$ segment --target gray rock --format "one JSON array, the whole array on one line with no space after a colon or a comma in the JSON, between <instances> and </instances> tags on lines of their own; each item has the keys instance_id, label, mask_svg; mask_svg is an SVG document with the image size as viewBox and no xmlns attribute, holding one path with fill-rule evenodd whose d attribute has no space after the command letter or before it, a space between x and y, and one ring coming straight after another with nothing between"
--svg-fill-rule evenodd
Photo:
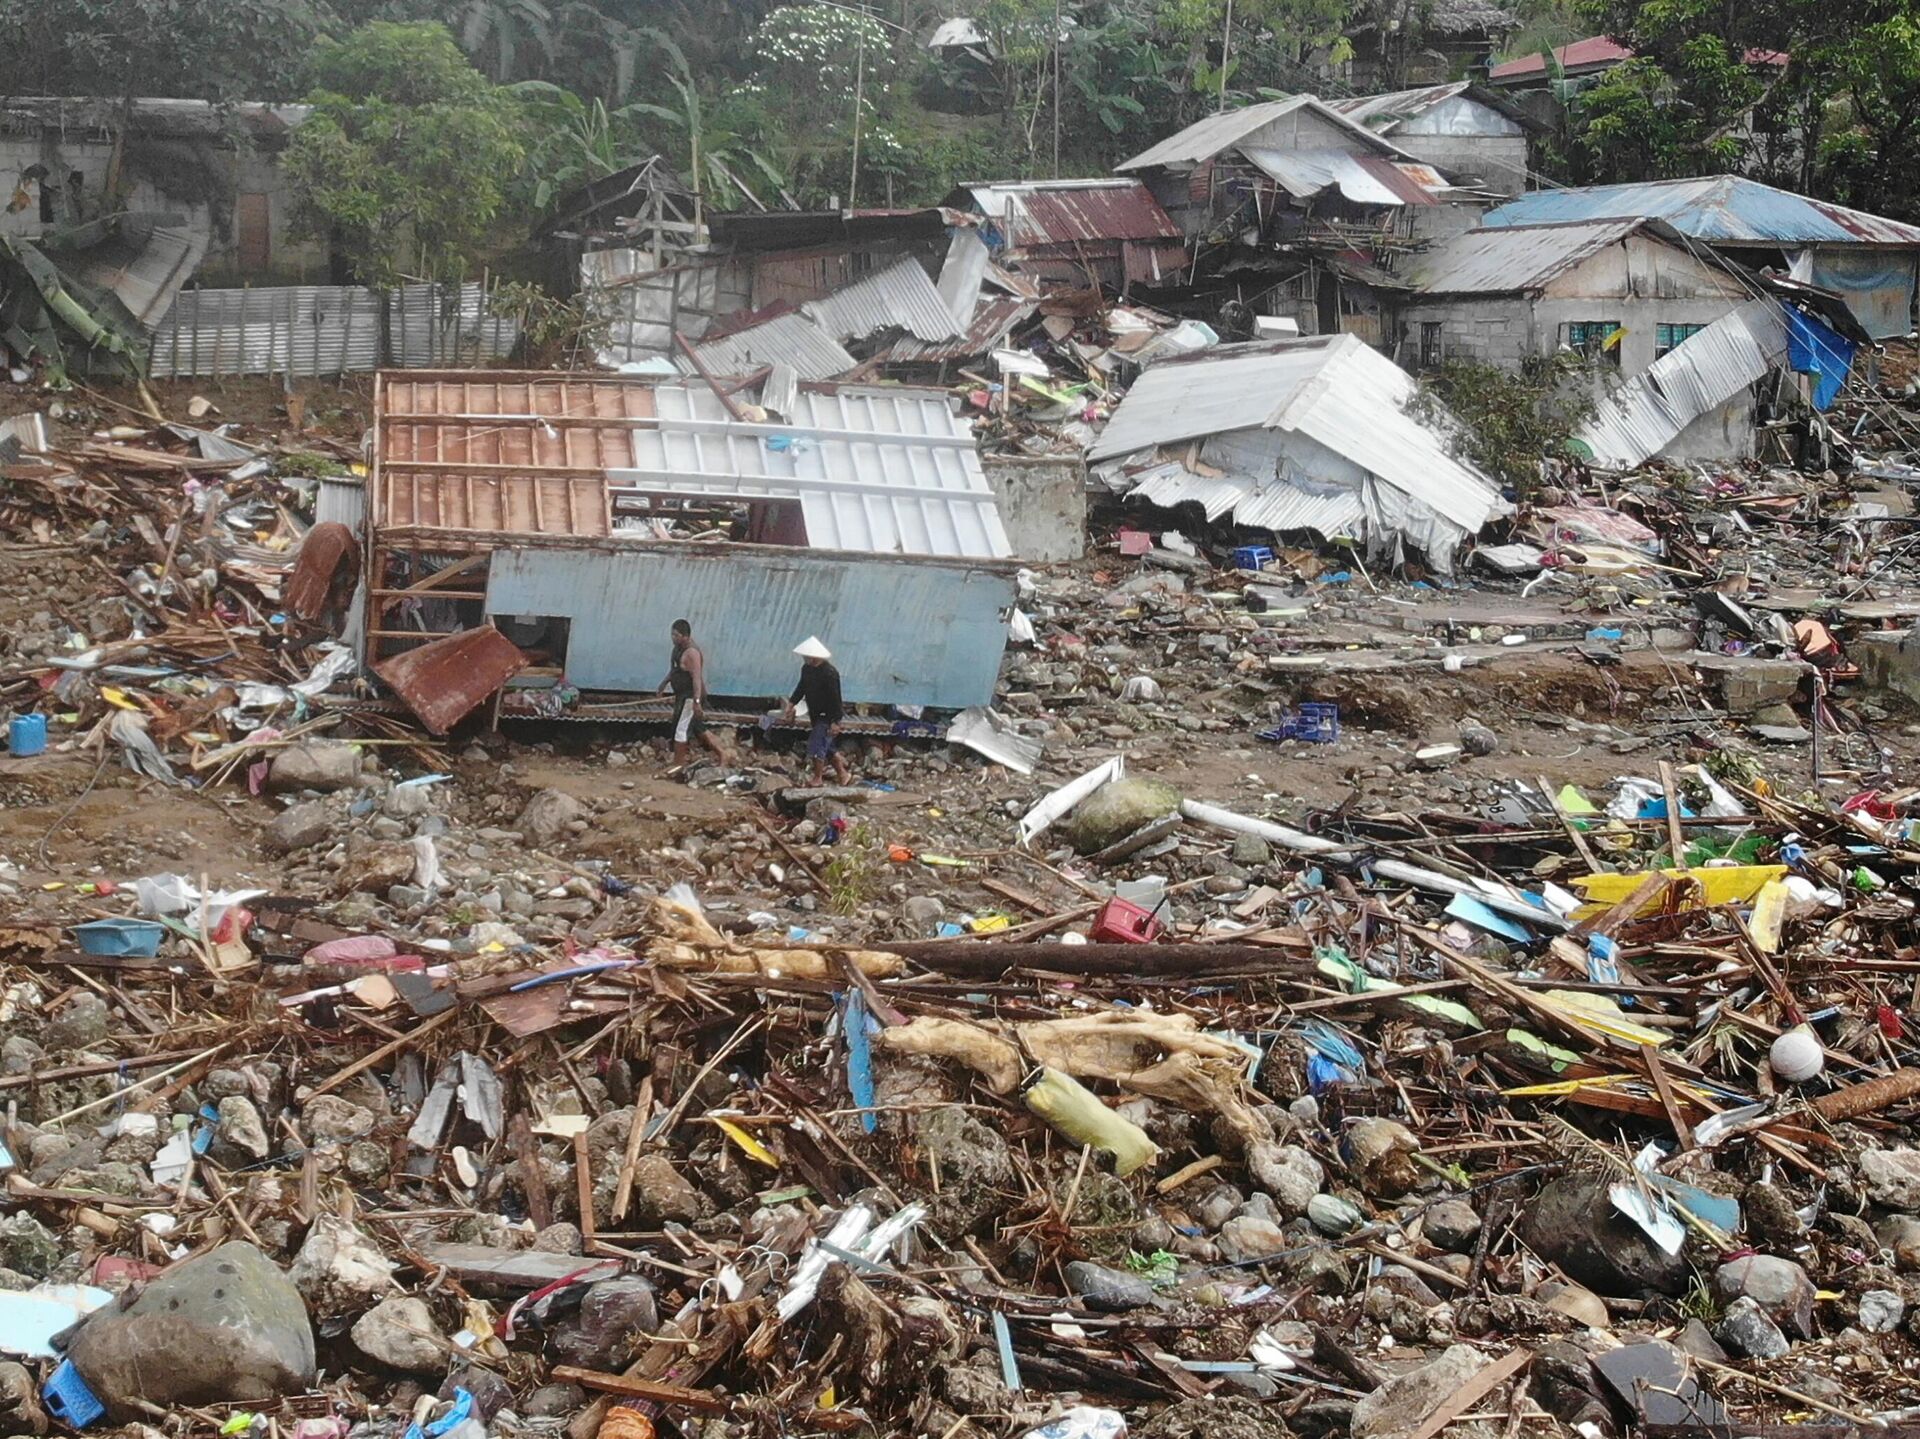
<instances>
[{"instance_id":1,"label":"gray rock","mask_svg":"<svg viewBox=\"0 0 1920 1439\"><path fill-rule=\"evenodd\" d=\"M1143 1277L1085 1261L1072 1261L1065 1266L1065 1276L1070 1292L1080 1296L1091 1309L1110 1312L1120 1312L1153 1306L1157 1300L1153 1285Z\"/></svg>"},{"instance_id":2,"label":"gray rock","mask_svg":"<svg viewBox=\"0 0 1920 1439\"><path fill-rule=\"evenodd\" d=\"M528 842L537 845L551 844L565 835L570 824L585 817L587 812L579 800L559 789L543 789L530 798L517 820L517 827Z\"/></svg>"},{"instance_id":3,"label":"gray rock","mask_svg":"<svg viewBox=\"0 0 1920 1439\"><path fill-rule=\"evenodd\" d=\"M1494 754L1499 747L1499 738L1494 731L1483 725L1471 721L1461 724L1459 731L1459 743L1469 756L1484 757Z\"/></svg>"},{"instance_id":4,"label":"gray rock","mask_svg":"<svg viewBox=\"0 0 1920 1439\"><path fill-rule=\"evenodd\" d=\"M1212 1189L1193 1207L1191 1212L1195 1221L1210 1231L1218 1231L1245 1201L1245 1197L1235 1186L1222 1184Z\"/></svg>"},{"instance_id":5,"label":"gray rock","mask_svg":"<svg viewBox=\"0 0 1920 1439\"><path fill-rule=\"evenodd\" d=\"M401 784L394 787L382 798L381 809L386 816L397 819L409 819L426 815L433 808L433 786L421 784Z\"/></svg>"},{"instance_id":6,"label":"gray rock","mask_svg":"<svg viewBox=\"0 0 1920 1439\"><path fill-rule=\"evenodd\" d=\"M937 897L916 895L907 899L902 907L903 918L917 930L930 931L945 917L945 906Z\"/></svg>"},{"instance_id":7,"label":"gray rock","mask_svg":"<svg viewBox=\"0 0 1920 1439\"><path fill-rule=\"evenodd\" d=\"M1300 1146L1275 1144L1268 1141L1256 1141L1248 1146L1246 1160L1248 1172L1272 1197L1283 1217L1292 1218L1304 1214L1313 1197L1324 1189L1326 1171L1315 1157Z\"/></svg>"},{"instance_id":8,"label":"gray rock","mask_svg":"<svg viewBox=\"0 0 1920 1439\"><path fill-rule=\"evenodd\" d=\"M690 1223L704 1216L705 1208L698 1190L678 1172L663 1155L642 1155L635 1164L631 1215L648 1225L669 1222Z\"/></svg>"},{"instance_id":9,"label":"gray rock","mask_svg":"<svg viewBox=\"0 0 1920 1439\"><path fill-rule=\"evenodd\" d=\"M354 1345L368 1358L394 1369L415 1373L432 1373L447 1364L446 1342L426 1302L411 1296L395 1296L382 1301L360 1317L349 1331Z\"/></svg>"},{"instance_id":10,"label":"gray rock","mask_svg":"<svg viewBox=\"0 0 1920 1439\"><path fill-rule=\"evenodd\" d=\"M1867 1290L1860 1296L1857 1321L1860 1328L1869 1333L1881 1334L1890 1333L1899 1327L1905 1315L1906 1307L1904 1299L1893 1291L1882 1289Z\"/></svg>"},{"instance_id":11,"label":"gray rock","mask_svg":"<svg viewBox=\"0 0 1920 1439\"><path fill-rule=\"evenodd\" d=\"M1305 1212L1308 1220L1320 1233L1336 1237L1349 1233L1365 1222L1365 1216L1360 1209L1349 1201L1334 1195L1324 1193L1313 1196L1309 1201Z\"/></svg>"},{"instance_id":12,"label":"gray rock","mask_svg":"<svg viewBox=\"0 0 1920 1439\"><path fill-rule=\"evenodd\" d=\"M64 1256L65 1250L55 1235L30 1214L19 1212L0 1220L0 1267L36 1280L43 1280L51 1275Z\"/></svg>"},{"instance_id":13,"label":"gray rock","mask_svg":"<svg viewBox=\"0 0 1920 1439\"><path fill-rule=\"evenodd\" d=\"M659 1319L654 1286L643 1278L631 1275L590 1285L576 1316L561 1327L549 1344L567 1363L583 1368L611 1371L623 1368L632 1357L635 1343L644 1342L658 1327Z\"/></svg>"},{"instance_id":14,"label":"gray rock","mask_svg":"<svg viewBox=\"0 0 1920 1439\"><path fill-rule=\"evenodd\" d=\"M371 1110L335 1095L329 1094L314 1097L306 1102L302 1110L302 1126L310 1140L317 1145L334 1145L365 1137L375 1128L379 1120Z\"/></svg>"},{"instance_id":15,"label":"gray rock","mask_svg":"<svg viewBox=\"0 0 1920 1439\"><path fill-rule=\"evenodd\" d=\"M272 1148L262 1117L252 1100L242 1095L231 1095L218 1102L214 1144L255 1161L266 1158Z\"/></svg>"},{"instance_id":16,"label":"gray rock","mask_svg":"<svg viewBox=\"0 0 1920 1439\"><path fill-rule=\"evenodd\" d=\"M1272 863L1272 849L1268 841L1256 835L1238 834L1233 839L1230 855L1233 865L1249 868L1263 867Z\"/></svg>"},{"instance_id":17,"label":"gray rock","mask_svg":"<svg viewBox=\"0 0 1920 1439\"><path fill-rule=\"evenodd\" d=\"M1872 1226L1879 1243L1893 1254L1897 1268L1903 1272L1920 1272L1920 1218L1904 1215L1891 1215Z\"/></svg>"},{"instance_id":18,"label":"gray rock","mask_svg":"<svg viewBox=\"0 0 1920 1439\"><path fill-rule=\"evenodd\" d=\"M512 1387L503 1377L491 1370L471 1362L455 1361L435 1396L447 1403L457 1399L458 1390L465 1388L473 1397L477 1417L484 1423L490 1423L496 1415L510 1406L513 1400Z\"/></svg>"},{"instance_id":19,"label":"gray rock","mask_svg":"<svg viewBox=\"0 0 1920 1439\"><path fill-rule=\"evenodd\" d=\"M316 1378L314 1338L305 1305L290 1279L253 1245L236 1240L194 1258L152 1280L125 1306L111 1305L90 1316L72 1337L67 1354L92 1390L119 1420L136 1416L126 1401L137 1397L164 1408L217 1404L235 1400L259 1400L306 1391Z\"/></svg>"},{"instance_id":20,"label":"gray rock","mask_svg":"<svg viewBox=\"0 0 1920 1439\"><path fill-rule=\"evenodd\" d=\"M583 1235L578 1225L562 1221L548 1225L535 1236L531 1248L536 1252L567 1254L580 1254L583 1247Z\"/></svg>"},{"instance_id":21,"label":"gray rock","mask_svg":"<svg viewBox=\"0 0 1920 1439\"><path fill-rule=\"evenodd\" d=\"M1428 1364L1392 1378L1355 1404L1351 1421L1352 1439L1392 1439L1396 1436L1413 1433L1489 1361L1478 1351L1466 1345L1453 1345Z\"/></svg>"},{"instance_id":22,"label":"gray rock","mask_svg":"<svg viewBox=\"0 0 1920 1439\"><path fill-rule=\"evenodd\" d=\"M957 1105L945 1105L913 1116L911 1130L924 1155L941 1177L939 1192L931 1198L929 1223L936 1232L955 1238L971 1233L1004 1208L1006 1191L1017 1182L1011 1153L1004 1136Z\"/></svg>"},{"instance_id":23,"label":"gray rock","mask_svg":"<svg viewBox=\"0 0 1920 1439\"><path fill-rule=\"evenodd\" d=\"M310 739L298 742L279 752L272 761L267 782L268 790L279 792L310 790L326 792L354 786L361 772L360 754L345 742L325 739Z\"/></svg>"},{"instance_id":24,"label":"gray rock","mask_svg":"<svg viewBox=\"0 0 1920 1439\"><path fill-rule=\"evenodd\" d=\"M420 886L409 884L395 884L388 889L386 897L388 903L395 909L405 911L415 909L428 903L432 897L432 892Z\"/></svg>"},{"instance_id":25,"label":"gray rock","mask_svg":"<svg viewBox=\"0 0 1920 1439\"><path fill-rule=\"evenodd\" d=\"M289 1277L314 1314L329 1319L363 1311L375 1300L395 1288L391 1277L394 1267L372 1240L352 1225L325 1211L317 1215L290 1269Z\"/></svg>"},{"instance_id":26,"label":"gray rock","mask_svg":"<svg viewBox=\"0 0 1920 1439\"><path fill-rule=\"evenodd\" d=\"M38 1399L38 1388L31 1373L22 1364L0 1361L0 1432L16 1436L45 1435L49 1421Z\"/></svg>"},{"instance_id":27,"label":"gray rock","mask_svg":"<svg viewBox=\"0 0 1920 1439\"><path fill-rule=\"evenodd\" d=\"M1458 1199L1441 1201L1425 1211L1422 1230L1426 1238L1440 1248L1457 1253L1468 1253L1475 1247L1482 1225L1480 1218L1469 1202Z\"/></svg>"},{"instance_id":28,"label":"gray rock","mask_svg":"<svg viewBox=\"0 0 1920 1439\"><path fill-rule=\"evenodd\" d=\"M1724 1348L1717 1342L1704 1322L1696 1317L1688 1320L1675 1340L1676 1346L1690 1356L1718 1363L1726 1363L1729 1357Z\"/></svg>"},{"instance_id":29,"label":"gray rock","mask_svg":"<svg viewBox=\"0 0 1920 1439\"><path fill-rule=\"evenodd\" d=\"M1773 1256L1756 1254L1733 1260L1720 1266L1713 1275L1713 1292L1724 1304L1742 1297L1752 1299L1774 1320L1802 1338L1813 1337L1813 1309L1816 1287L1803 1268L1792 1261Z\"/></svg>"},{"instance_id":30,"label":"gray rock","mask_svg":"<svg viewBox=\"0 0 1920 1439\"><path fill-rule=\"evenodd\" d=\"M1219 1239L1223 1255L1231 1261L1242 1262L1274 1256L1292 1247L1290 1239L1278 1225L1260 1218L1242 1215L1230 1219L1221 1227Z\"/></svg>"},{"instance_id":31,"label":"gray rock","mask_svg":"<svg viewBox=\"0 0 1920 1439\"><path fill-rule=\"evenodd\" d=\"M561 1418L570 1416L585 1406L587 1399L586 1391L578 1385L570 1383L553 1383L536 1388L518 1407L518 1413L524 1418Z\"/></svg>"},{"instance_id":32,"label":"gray rock","mask_svg":"<svg viewBox=\"0 0 1920 1439\"><path fill-rule=\"evenodd\" d=\"M1790 1351L1791 1345L1781 1330L1754 1299L1742 1296L1728 1305L1715 1333L1720 1342L1736 1354L1757 1359L1772 1359L1782 1357Z\"/></svg>"},{"instance_id":33,"label":"gray rock","mask_svg":"<svg viewBox=\"0 0 1920 1439\"><path fill-rule=\"evenodd\" d=\"M1870 1199L1885 1208L1905 1213L1920 1212L1920 1151L1909 1149L1867 1149L1859 1155L1859 1169Z\"/></svg>"},{"instance_id":34,"label":"gray rock","mask_svg":"<svg viewBox=\"0 0 1920 1439\"><path fill-rule=\"evenodd\" d=\"M105 1041L112 1026L112 1014L105 1001L90 991L83 991L60 1009L41 1031L41 1043L47 1052L60 1053L87 1048Z\"/></svg>"},{"instance_id":35,"label":"gray rock","mask_svg":"<svg viewBox=\"0 0 1920 1439\"><path fill-rule=\"evenodd\" d=\"M1603 1175L1569 1175L1549 1183L1520 1217L1521 1238L1543 1258L1560 1266L1570 1278L1603 1296L1638 1297L1650 1292L1676 1295L1685 1291L1691 1272L1683 1255L1668 1255L1649 1240L1640 1228L1613 1207L1609 1194L1610 1180Z\"/></svg>"},{"instance_id":36,"label":"gray rock","mask_svg":"<svg viewBox=\"0 0 1920 1439\"><path fill-rule=\"evenodd\" d=\"M267 849L277 853L289 853L323 843L332 834L332 815L325 803L316 800L299 803L279 814L267 828L264 839Z\"/></svg>"}]
</instances>

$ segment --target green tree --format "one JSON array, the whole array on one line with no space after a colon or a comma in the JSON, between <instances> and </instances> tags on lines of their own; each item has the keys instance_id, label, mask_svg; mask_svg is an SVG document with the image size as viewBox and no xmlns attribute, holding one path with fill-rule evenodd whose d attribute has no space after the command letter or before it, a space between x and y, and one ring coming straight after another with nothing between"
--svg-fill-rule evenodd
<instances>
[{"instance_id":1,"label":"green tree","mask_svg":"<svg viewBox=\"0 0 1920 1439\"><path fill-rule=\"evenodd\" d=\"M185 97L218 100L292 98L301 60L328 16L302 0L0 0L0 94Z\"/></svg>"},{"instance_id":2,"label":"green tree","mask_svg":"<svg viewBox=\"0 0 1920 1439\"><path fill-rule=\"evenodd\" d=\"M492 233L507 211L512 187L526 159L524 114L515 98L474 69L443 25L376 22L318 47L311 62L313 116L296 131L285 162L314 217L325 227L356 276L366 284L389 285L408 277L448 282L478 267Z\"/></svg>"}]
</instances>

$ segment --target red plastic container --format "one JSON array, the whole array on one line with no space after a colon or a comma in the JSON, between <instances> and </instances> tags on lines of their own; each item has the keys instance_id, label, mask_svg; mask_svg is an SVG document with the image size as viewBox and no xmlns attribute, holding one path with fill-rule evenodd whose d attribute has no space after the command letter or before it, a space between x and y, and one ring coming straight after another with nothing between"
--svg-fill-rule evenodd
<instances>
[{"instance_id":1,"label":"red plastic container","mask_svg":"<svg viewBox=\"0 0 1920 1439\"><path fill-rule=\"evenodd\" d=\"M1162 934L1164 926L1154 913L1117 897L1107 901L1096 914L1090 930L1090 940L1100 943L1151 943Z\"/></svg>"}]
</instances>

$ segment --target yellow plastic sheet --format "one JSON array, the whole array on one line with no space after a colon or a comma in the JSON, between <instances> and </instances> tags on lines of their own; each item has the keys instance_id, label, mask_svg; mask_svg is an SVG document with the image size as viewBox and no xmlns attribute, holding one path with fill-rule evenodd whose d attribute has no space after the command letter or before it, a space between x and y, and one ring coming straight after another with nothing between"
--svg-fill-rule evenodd
<instances>
[{"instance_id":1,"label":"yellow plastic sheet","mask_svg":"<svg viewBox=\"0 0 1920 1439\"><path fill-rule=\"evenodd\" d=\"M1684 879L1696 883L1704 906L1752 902L1766 883L1786 877L1787 869L1781 865L1701 867L1684 871L1670 869L1660 872L1670 879ZM1603 873L1574 878L1569 883L1589 902L1574 914L1577 920L1626 900L1647 877L1648 871L1628 873Z\"/></svg>"}]
</instances>

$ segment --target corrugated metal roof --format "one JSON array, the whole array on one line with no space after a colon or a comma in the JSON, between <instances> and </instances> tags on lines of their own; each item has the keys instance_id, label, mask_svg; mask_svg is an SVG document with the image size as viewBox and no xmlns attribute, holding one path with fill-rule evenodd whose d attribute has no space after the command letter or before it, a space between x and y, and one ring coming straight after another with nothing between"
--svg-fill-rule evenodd
<instances>
[{"instance_id":1,"label":"corrugated metal roof","mask_svg":"<svg viewBox=\"0 0 1920 1439\"><path fill-rule=\"evenodd\" d=\"M1241 155L1297 198L1308 198L1334 187L1348 200L1364 205L1434 204L1435 198L1390 164L1371 157L1330 150L1285 151L1263 147L1241 146Z\"/></svg>"},{"instance_id":2,"label":"corrugated metal roof","mask_svg":"<svg viewBox=\"0 0 1920 1439\"><path fill-rule=\"evenodd\" d=\"M1242 142L1263 127L1299 110L1308 110L1349 131L1376 152L1403 159L1413 159L1364 126L1333 109L1312 95L1296 95L1284 100L1261 103L1212 115L1191 125L1115 167L1119 173L1159 167L1178 169L1195 167Z\"/></svg>"},{"instance_id":3,"label":"corrugated metal roof","mask_svg":"<svg viewBox=\"0 0 1920 1439\"><path fill-rule=\"evenodd\" d=\"M744 376L773 363L786 363L803 380L824 380L847 372L859 362L805 314L792 310L715 340L696 343L694 348L702 363L715 375Z\"/></svg>"},{"instance_id":4,"label":"corrugated metal roof","mask_svg":"<svg viewBox=\"0 0 1920 1439\"><path fill-rule=\"evenodd\" d=\"M1330 99L1325 102L1329 107L1353 120L1383 129L1390 129L1393 123L1421 113L1472 88L1471 82L1463 81L1373 95Z\"/></svg>"},{"instance_id":5,"label":"corrugated metal roof","mask_svg":"<svg viewBox=\"0 0 1920 1439\"><path fill-rule=\"evenodd\" d=\"M1237 525L1278 531L1308 530L1330 540L1356 536L1367 514L1359 492L1346 489L1318 495L1283 480L1269 478L1264 484L1246 476L1200 476L1179 465L1157 466L1128 496L1168 508L1187 502L1199 503L1210 523L1231 512Z\"/></svg>"},{"instance_id":6,"label":"corrugated metal roof","mask_svg":"<svg viewBox=\"0 0 1920 1439\"><path fill-rule=\"evenodd\" d=\"M596 427L581 420L647 418L653 414L653 389L643 384L610 378L584 379L563 375L503 375L471 372L415 378L401 373L383 373L375 410L380 446L374 472L373 512L382 528L426 527L522 534L604 536L611 530L604 469L633 463L633 426L616 423ZM500 470L501 466L526 466L525 474Z\"/></svg>"},{"instance_id":7,"label":"corrugated metal roof","mask_svg":"<svg viewBox=\"0 0 1920 1439\"><path fill-rule=\"evenodd\" d=\"M1196 358L1164 361L1147 368L1124 398L1089 454L1096 460L1216 434L1259 428L1299 434L1343 457L1469 534L1506 509L1497 492L1478 472L1454 458L1441 435L1404 412L1414 393L1412 377L1351 334L1284 342L1221 347Z\"/></svg>"},{"instance_id":8,"label":"corrugated metal roof","mask_svg":"<svg viewBox=\"0 0 1920 1439\"><path fill-rule=\"evenodd\" d=\"M1568 70L1614 64L1633 57L1633 51L1606 36L1593 36L1555 47L1554 54L1561 67ZM1493 66L1488 74L1490 80L1499 84L1545 76L1545 63L1541 55L1536 53Z\"/></svg>"},{"instance_id":9,"label":"corrugated metal roof","mask_svg":"<svg viewBox=\"0 0 1920 1439\"><path fill-rule=\"evenodd\" d=\"M1039 308L1035 302L1012 297L982 297L977 307L973 322L959 338L951 341L925 342L906 335L874 357L884 364L933 363L950 360L962 360L981 355L1001 344L1009 334L1033 316Z\"/></svg>"},{"instance_id":10,"label":"corrugated metal roof","mask_svg":"<svg viewBox=\"0 0 1920 1439\"><path fill-rule=\"evenodd\" d=\"M1690 422L1722 405L1768 372L1787 352L1787 331L1777 302L1763 298L1752 301L1696 333L1604 399L1578 436L1600 465L1629 469L1660 453Z\"/></svg>"},{"instance_id":11,"label":"corrugated metal roof","mask_svg":"<svg viewBox=\"0 0 1920 1439\"><path fill-rule=\"evenodd\" d=\"M961 330L939 289L921 266L908 258L801 308L830 336L844 343L900 328L920 339L930 341L955 339Z\"/></svg>"},{"instance_id":12,"label":"corrugated metal roof","mask_svg":"<svg viewBox=\"0 0 1920 1439\"><path fill-rule=\"evenodd\" d=\"M144 329L154 331L171 309L184 283L196 272L206 249L205 235L190 228L132 222L102 243L61 262L77 280L114 294Z\"/></svg>"},{"instance_id":13,"label":"corrugated metal roof","mask_svg":"<svg viewBox=\"0 0 1920 1439\"><path fill-rule=\"evenodd\" d=\"M1715 244L1746 245L1858 244L1920 247L1920 227L1798 195L1741 176L1721 175L1528 193L1485 214L1482 227L1631 218L1658 218L1691 238Z\"/></svg>"},{"instance_id":14,"label":"corrugated metal roof","mask_svg":"<svg viewBox=\"0 0 1920 1439\"><path fill-rule=\"evenodd\" d=\"M801 389L787 424L745 425L732 421L718 399L706 386L663 385L655 392L660 428L634 431L632 468L609 473L611 485L638 494L796 499L801 505L809 545L816 548L876 553L1008 559L1013 553L967 423L954 415L943 390L845 386Z\"/></svg>"},{"instance_id":15,"label":"corrugated metal roof","mask_svg":"<svg viewBox=\"0 0 1920 1439\"><path fill-rule=\"evenodd\" d=\"M991 264L991 252L974 227L956 227L951 236L936 286L957 326L966 327L975 316L982 288Z\"/></svg>"},{"instance_id":16,"label":"corrugated metal roof","mask_svg":"<svg viewBox=\"0 0 1920 1439\"><path fill-rule=\"evenodd\" d=\"M1451 236L1434 248L1412 257L1406 277L1418 293L1430 295L1515 293L1532 290L1611 245L1620 242L1646 223L1639 220L1610 220L1586 223L1481 229Z\"/></svg>"},{"instance_id":17,"label":"corrugated metal roof","mask_svg":"<svg viewBox=\"0 0 1920 1439\"><path fill-rule=\"evenodd\" d=\"M981 212L999 224L1008 249L1017 250L1024 246L1111 243L1127 240L1178 240L1184 236L1141 181L1122 179L1091 179L1087 180L979 183L966 186Z\"/></svg>"}]
</instances>

